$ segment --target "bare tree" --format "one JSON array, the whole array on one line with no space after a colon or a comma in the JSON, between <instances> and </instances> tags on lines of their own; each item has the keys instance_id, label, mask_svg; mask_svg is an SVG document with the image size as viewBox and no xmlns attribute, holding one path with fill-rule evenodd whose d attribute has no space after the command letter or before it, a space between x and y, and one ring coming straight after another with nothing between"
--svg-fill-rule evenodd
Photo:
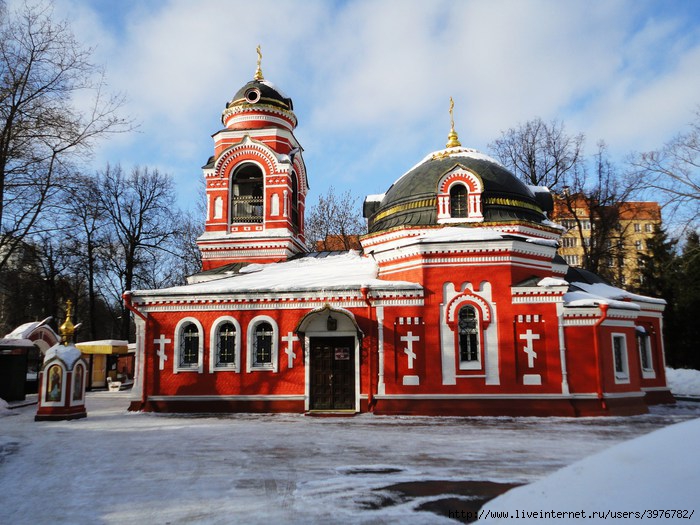
<instances>
[{"instance_id":1,"label":"bare tree","mask_svg":"<svg viewBox=\"0 0 700 525\"><path fill-rule=\"evenodd\" d=\"M129 314L120 302L122 294L137 287L166 282L163 277L153 273L168 271L163 266L154 263L162 253L171 251L170 241L180 232L175 205L175 196L172 178L168 175L146 168L136 167L126 176L120 166L108 166L96 176L99 190L99 203L107 217L109 241L102 256L106 259L109 280L103 284L110 289L121 309L121 337L125 339L129 337L130 323Z\"/></svg>"},{"instance_id":2,"label":"bare tree","mask_svg":"<svg viewBox=\"0 0 700 525\"><path fill-rule=\"evenodd\" d=\"M566 133L564 123L555 120L547 124L539 117L502 132L500 138L489 144L489 148L498 160L526 183L537 186L546 186L553 190L559 189L568 173L576 169L583 156L584 134L570 135Z\"/></svg>"},{"instance_id":3,"label":"bare tree","mask_svg":"<svg viewBox=\"0 0 700 525\"><path fill-rule=\"evenodd\" d=\"M105 83L101 70L90 62L91 50L81 47L65 22L54 22L50 6L22 4L16 12L9 13L5 3L0 1L0 270L4 267L22 241L39 230L42 214L54 204L61 181L70 170L70 164L89 152L95 141L106 134L129 130L131 125L117 114L123 100L104 94ZM90 101L87 106L78 105L77 99Z\"/></svg>"},{"instance_id":4,"label":"bare tree","mask_svg":"<svg viewBox=\"0 0 700 525\"><path fill-rule=\"evenodd\" d=\"M334 188L330 187L326 194L320 196L317 204L311 208L310 212L306 215L305 226L305 234L307 241L307 245L312 251L321 250L348 250L358 246L357 237L366 232L366 225L359 208L358 197L353 197L348 189L341 196L336 196Z\"/></svg>"},{"instance_id":5,"label":"bare tree","mask_svg":"<svg viewBox=\"0 0 700 525\"><path fill-rule=\"evenodd\" d=\"M668 211L668 216L673 216L675 221L690 229L697 227L700 219L700 108L698 108L688 130L676 136L659 150L633 155L629 161L646 186L664 199L664 204Z\"/></svg>"},{"instance_id":6,"label":"bare tree","mask_svg":"<svg viewBox=\"0 0 700 525\"><path fill-rule=\"evenodd\" d=\"M107 214L103 206L100 206L100 195L95 179L89 176L77 173L72 177L66 189L62 212L68 221L64 234L71 244L74 262L74 273L82 276L87 289L87 325L84 331L89 339L96 339L98 331L97 325L99 292L97 288L97 275L104 264L99 260L100 250L105 246L107 230ZM77 311L78 301L74 299Z\"/></svg>"},{"instance_id":7,"label":"bare tree","mask_svg":"<svg viewBox=\"0 0 700 525\"><path fill-rule=\"evenodd\" d=\"M591 271L602 275L617 284L622 284L622 270L625 264L624 258L627 251L625 242L629 221L621 221L621 213L625 210L633 213L628 202L639 189L639 179L629 174L620 174L615 166L610 160L606 144L600 140L590 168L585 163L578 163L575 169L567 172L562 180L563 186L555 201L560 217L566 217L575 224L572 227L583 251L582 267Z\"/></svg>"}]
</instances>

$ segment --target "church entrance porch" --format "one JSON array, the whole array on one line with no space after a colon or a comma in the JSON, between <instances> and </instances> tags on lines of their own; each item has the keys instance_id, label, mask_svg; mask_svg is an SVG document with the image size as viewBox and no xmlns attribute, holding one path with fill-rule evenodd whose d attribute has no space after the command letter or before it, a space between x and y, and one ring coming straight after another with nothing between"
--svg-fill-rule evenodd
<instances>
[{"instance_id":1,"label":"church entrance porch","mask_svg":"<svg viewBox=\"0 0 700 525\"><path fill-rule=\"evenodd\" d=\"M312 411L355 411L356 405L355 378L355 337L312 337L309 344L310 348L310 367L309 408Z\"/></svg>"}]
</instances>

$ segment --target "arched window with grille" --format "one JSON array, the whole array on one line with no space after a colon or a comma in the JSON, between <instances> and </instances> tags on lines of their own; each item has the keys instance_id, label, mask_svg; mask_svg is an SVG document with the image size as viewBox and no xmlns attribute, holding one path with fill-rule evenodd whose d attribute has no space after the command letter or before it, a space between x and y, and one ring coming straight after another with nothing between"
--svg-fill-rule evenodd
<instances>
[{"instance_id":1,"label":"arched window with grille","mask_svg":"<svg viewBox=\"0 0 700 525\"><path fill-rule=\"evenodd\" d=\"M278 330L276 322L270 316L259 316L252 320L248 328L247 339L248 354L247 365L247 371L264 370L272 371L276 372L278 367Z\"/></svg>"},{"instance_id":2,"label":"arched window with grille","mask_svg":"<svg viewBox=\"0 0 700 525\"><path fill-rule=\"evenodd\" d=\"M479 368L481 363L480 350L480 342L479 321L476 308L470 305L465 305L459 310L458 319L458 329L459 357L460 369L470 369Z\"/></svg>"},{"instance_id":3,"label":"arched window with grille","mask_svg":"<svg viewBox=\"0 0 700 525\"><path fill-rule=\"evenodd\" d=\"M192 323L188 323L182 330L180 336L181 340L180 367L183 368L197 367L198 363L199 332L196 326Z\"/></svg>"},{"instance_id":4,"label":"arched window with grille","mask_svg":"<svg viewBox=\"0 0 700 525\"><path fill-rule=\"evenodd\" d=\"M272 360L272 339L274 334L271 325L266 322L261 322L256 327L254 345L254 362L256 366L266 367L271 366Z\"/></svg>"},{"instance_id":5,"label":"arched window with grille","mask_svg":"<svg viewBox=\"0 0 700 525\"><path fill-rule=\"evenodd\" d=\"M468 218L468 202L467 204L468 193L467 189L463 184L455 183L450 189L450 218Z\"/></svg>"},{"instance_id":6,"label":"arched window with grille","mask_svg":"<svg viewBox=\"0 0 700 525\"><path fill-rule=\"evenodd\" d=\"M175 331L175 357L173 365L175 373L189 371L202 372L203 360L203 332L201 323L193 318L187 318L181 320L178 324Z\"/></svg>"},{"instance_id":7,"label":"arched window with grille","mask_svg":"<svg viewBox=\"0 0 700 525\"><path fill-rule=\"evenodd\" d=\"M216 366L221 367L228 367L235 366L236 360L235 350L236 344L236 329L232 322L225 322L219 326L216 342L217 346L217 355Z\"/></svg>"}]
</instances>

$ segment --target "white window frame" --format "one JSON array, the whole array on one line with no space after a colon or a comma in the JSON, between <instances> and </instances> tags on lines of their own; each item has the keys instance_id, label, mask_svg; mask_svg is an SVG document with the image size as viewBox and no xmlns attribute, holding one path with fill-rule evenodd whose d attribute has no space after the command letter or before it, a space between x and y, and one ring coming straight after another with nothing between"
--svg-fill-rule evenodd
<instances>
[{"instance_id":1,"label":"white window frame","mask_svg":"<svg viewBox=\"0 0 700 525\"><path fill-rule=\"evenodd\" d=\"M630 383L629 364L626 333L611 333L611 349L613 370L616 384L626 384ZM618 372L617 368L615 354L615 343L616 339L620 339L622 342L622 349L621 360L622 370Z\"/></svg>"},{"instance_id":2,"label":"white window frame","mask_svg":"<svg viewBox=\"0 0 700 525\"><path fill-rule=\"evenodd\" d=\"M265 315L260 315L252 319L249 323L247 329L246 354L247 355L246 364L246 372L265 371L278 372L278 368L279 328L276 321L272 317ZM255 336L256 326L262 322L266 322L270 324L273 332L271 354L271 364L255 364Z\"/></svg>"},{"instance_id":3,"label":"white window frame","mask_svg":"<svg viewBox=\"0 0 700 525\"><path fill-rule=\"evenodd\" d=\"M655 371L653 367L653 358L651 350L651 341L650 336L647 332L641 333L636 333L636 340L639 353L640 362L640 366L642 373L642 377L646 379L652 379L656 377ZM644 368L643 363L642 352L646 355L649 366L648 368Z\"/></svg>"},{"instance_id":4,"label":"white window frame","mask_svg":"<svg viewBox=\"0 0 700 525\"><path fill-rule=\"evenodd\" d=\"M240 372L240 356L242 332L239 322L233 316L223 316L216 319L210 330L209 359L209 372L212 373L219 371L227 371ZM221 325L228 322L232 323L235 327L236 335L234 352L235 356L235 361L233 365L217 365L218 357L218 341L219 343L218 331Z\"/></svg>"},{"instance_id":5,"label":"white window frame","mask_svg":"<svg viewBox=\"0 0 700 525\"><path fill-rule=\"evenodd\" d=\"M55 357L50 361L42 366L42 388L40 404L46 407L62 407L65 405L67 392L68 388L67 383L67 370L64 363L57 357ZM49 381L50 383L49 371L53 365L57 365L61 370L61 396L59 401L47 401L47 393L49 389Z\"/></svg>"},{"instance_id":6,"label":"white window frame","mask_svg":"<svg viewBox=\"0 0 700 525\"><path fill-rule=\"evenodd\" d=\"M204 341L204 331L200 321L192 317L185 317L177 323L174 333L174 346L173 369L173 373L190 372L203 373ZM192 323L197 327L199 335L198 342L198 362L196 367L181 367L180 364L181 342L181 333L187 323Z\"/></svg>"},{"instance_id":7,"label":"white window frame","mask_svg":"<svg viewBox=\"0 0 700 525\"><path fill-rule=\"evenodd\" d=\"M72 386L71 384L70 406L77 406L85 404L85 396L87 376L88 370L86 366L81 362L77 362L74 366L72 372L71 380ZM79 367L83 370L83 375L81 385L81 390L79 399L74 399L75 393L75 383L76 373Z\"/></svg>"}]
</instances>

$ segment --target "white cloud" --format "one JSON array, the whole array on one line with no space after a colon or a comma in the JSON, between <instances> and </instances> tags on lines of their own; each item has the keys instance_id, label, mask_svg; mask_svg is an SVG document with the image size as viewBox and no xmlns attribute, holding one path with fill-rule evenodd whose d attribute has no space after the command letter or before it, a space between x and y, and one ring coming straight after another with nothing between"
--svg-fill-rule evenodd
<instances>
[{"instance_id":1,"label":"white cloud","mask_svg":"<svg viewBox=\"0 0 700 525\"><path fill-rule=\"evenodd\" d=\"M187 187L213 149L209 135L218 129L223 104L255 73L255 45L262 44L264 74L293 98L300 125L297 133L306 151L312 189L333 183L362 193L369 184L379 193L426 153L443 146L449 125L448 100L454 96L456 126L464 146L483 148L503 130L535 117L563 120L571 132L585 131L591 143L602 137L614 148L640 149L658 146L683 127L700 98L700 38L694 26L680 23L688 13L656 8L654 3L627 0L602 2L529 0L438 2L395 0L341 2L200 0L110 4L108 14L104 2L60 0L58 9L70 14L79 37L99 45L97 59L105 62L111 85L129 96L129 113L142 122L141 134L113 139L103 155L120 155L119 161L171 166Z\"/></svg>"}]
</instances>

